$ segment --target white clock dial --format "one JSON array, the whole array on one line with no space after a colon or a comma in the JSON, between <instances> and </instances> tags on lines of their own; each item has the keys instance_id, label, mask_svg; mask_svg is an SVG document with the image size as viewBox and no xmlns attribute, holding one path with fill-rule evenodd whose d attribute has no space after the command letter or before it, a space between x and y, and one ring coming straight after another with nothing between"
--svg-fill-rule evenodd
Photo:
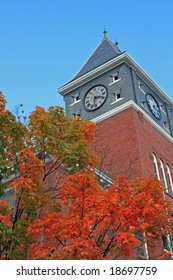
<instances>
[{"instance_id":1,"label":"white clock dial","mask_svg":"<svg viewBox=\"0 0 173 280\"><path fill-rule=\"evenodd\" d=\"M160 119L161 113L160 114L160 109L158 104L154 97L150 94L147 94L146 97L147 103L149 107L150 110L154 116L158 119Z\"/></svg>"},{"instance_id":2,"label":"white clock dial","mask_svg":"<svg viewBox=\"0 0 173 280\"><path fill-rule=\"evenodd\" d=\"M105 87L101 85L97 85L89 90L86 95L84 100L84 104L85 108L89 111L95 110L101 106L105 101L107 97L107 91Z\"/></svg>"}]
</instances>

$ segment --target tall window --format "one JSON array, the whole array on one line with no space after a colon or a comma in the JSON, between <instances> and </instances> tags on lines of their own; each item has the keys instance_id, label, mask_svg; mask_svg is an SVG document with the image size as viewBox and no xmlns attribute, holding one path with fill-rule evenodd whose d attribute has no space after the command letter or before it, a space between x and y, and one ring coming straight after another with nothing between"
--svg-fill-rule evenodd
<instances>
[{"instance_id":1,"label":"tall window","mask_svg":"<svg viewBox=\"0 0 173 280\"><path fill-rule=\"evenodd\" d=\"M165 235L162 235L162 238L164 250L170 251L171 247L171 243L169 234Z\"/></svg>"},{"instance_id":2,"label":"tall window","mask_svg":"<svg viewBox=\"0 0 173 280\"><path fill-rule=\"evenodd\" d=\"M153 153L152 154L153 162L154 166L155 174L160 181L160 177L158 167L156 155Z\"/></svg>"},{"instance_id":3,"label":"tall window","mask_svg":"<svg viewBox=\"0 0 173 280\"><path fill-rule=\"evenodd\" d=\"M135 230L135 232L134 232L136 237L140 242L136 248L136 251L139 258L148 259L149 259L148 248L147 243L144 241L145 233L144 231L143 233L139 230Z\"/></svg>"},{"instance_id":4,"label":"tall window","mask_svg":"<svg viewBox=\"0 0 173 280\"><path fill-rule=\"evenodd\" d=\"M166 193L168 193L168 188L167 184L166 179L164 168L163 162L160 158L160 163L161 175L161 179L163 183L164 188Z\"/></svg>"},{"instance_id":5,"label":"tall window","mask_svg":"<svg viewBox=\"0 0 173 280\"><path fill-rule=\"evenodd\" d=\"M168 164L166 164L166 168L167 174L168 182L171 192L172 196L173 194L173 186L171 174L170 169Z\"/></svg>"}]
</instances>

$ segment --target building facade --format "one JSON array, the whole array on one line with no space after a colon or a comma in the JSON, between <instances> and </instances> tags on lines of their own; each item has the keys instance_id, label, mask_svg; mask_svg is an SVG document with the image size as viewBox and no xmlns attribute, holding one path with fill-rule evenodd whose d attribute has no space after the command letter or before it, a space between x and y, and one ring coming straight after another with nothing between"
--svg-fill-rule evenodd
<instances>
[{"instance_id":1,"label":"building facade","mask_svg":"<svg viewBox=\"0 0 173 280\"><path fill-rule=\"evenodd\" d=\"M93 147L100 156L100 164L97 171L101 176L103 180L107 180L124 173L131 179L137 176L149 176L155 174L163 183L165 195L173 200L173 179L172 175L173 161L173 102L147 74L126 52L121 52L117 45L112 43L107 36L106 31L104 31L104 38L83 66L72 80L58 89L59 93L64 97L66 113L69 118L79 116L83 119L90 120L98 124L98 128L97 137ZM163 241L163 246L168 249L168 244L170 248L172 243L168 239Z\"/></svg>"}]
</instances>

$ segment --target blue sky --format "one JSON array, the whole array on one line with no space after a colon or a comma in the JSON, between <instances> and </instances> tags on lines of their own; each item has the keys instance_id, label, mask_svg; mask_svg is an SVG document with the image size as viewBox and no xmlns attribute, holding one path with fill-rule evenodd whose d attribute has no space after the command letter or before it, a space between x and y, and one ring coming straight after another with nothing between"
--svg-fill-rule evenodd
<instances>
[{"instance_id":1,"label":"blue sky","mask_svg":"<svg viewBox=\"0 0 173 280\"><path fill-rule=\"evenodd\" d=\"M173 0L160 1L154 0L145 0L103 1L89 0L85 1L73 0L60 1L58 0L0 0L0 89L5 95L8 103L8 107L11 111L17 104L23 103L26 114L34 110L35 106L39 105L47 108L51 105L55 105L64 106L62 98L56 91L58 87L69 81L82 66L101 41L103 37L103 31L105 27L107 31L109 39L114 42L118 40L121 51L126 51L147 73L164 91L168 95L173 99L173 26Z\"/></svg>"}]
</instances>

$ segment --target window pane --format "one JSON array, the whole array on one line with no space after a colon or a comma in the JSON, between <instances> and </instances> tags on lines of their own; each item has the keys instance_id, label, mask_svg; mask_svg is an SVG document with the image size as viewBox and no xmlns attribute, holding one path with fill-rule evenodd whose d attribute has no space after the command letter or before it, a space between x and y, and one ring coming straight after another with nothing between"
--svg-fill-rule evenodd
<instances>
[{"instance_id":1,"label":"window pane","mask_svg":"<svg viewBox=\"0 0 173 280\"><path fill-rule=\"evenodd\" d=\"M162 161L160 158L160 164L161 172L161 176L162 178L161 179L163 183L165 190L165 192L168 192L168 188L167 184L166 179L164 168L164 166Z\"/></svg>"},{"instance_id":2,"label":"window pane","mask_svg":"<svg viewBox=\"0 0 173 280\"><path fill-rule=\"evenodd\" d=\"M156 157L154 153L152 153L153 161L155 174L160 181L159 171L158 168L157 161Z\"/></svg>"}]
</instances>

